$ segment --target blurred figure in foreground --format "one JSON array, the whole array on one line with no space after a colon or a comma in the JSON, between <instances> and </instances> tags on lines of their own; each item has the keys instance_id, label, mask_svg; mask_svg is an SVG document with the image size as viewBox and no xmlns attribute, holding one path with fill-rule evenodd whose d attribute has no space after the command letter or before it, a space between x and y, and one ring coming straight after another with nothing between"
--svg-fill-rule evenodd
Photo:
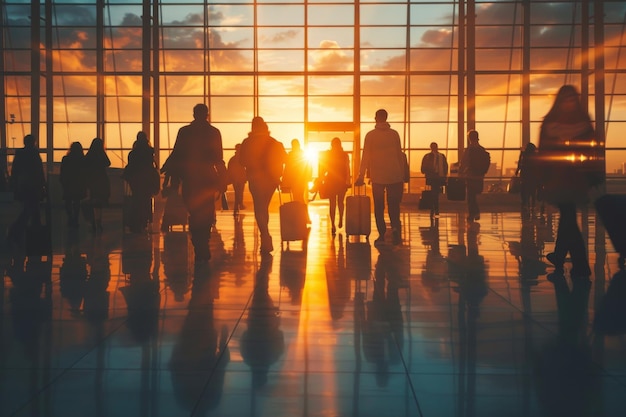
<instances>
[{"instance_id":1,"label":"blurred figure in foreground","mask_svg":"<svg viewBox=\"0 0 626 417\"><path fill-rule=\"evenodd\" d=\"M589 265L585 241L577 222L577 204L587 204L589 188L603 181L604 172L594 168L595 163L591 156L595 151L594 140L595 132L588 113L584 110L577 89L570 85L565 85L559 89L552 107L545 117L541 126L538 156L540 163L540 176L543 182L544 194L547 202L558 207L560 214L554 251L546 255L546 259L554 265L556 274L564 273L564 264L567 254L571 254L572 264L571 275L573 279L588 279L591 273ZM572 153L581 157L569 160Z\"/></svg>"}]
</instances>

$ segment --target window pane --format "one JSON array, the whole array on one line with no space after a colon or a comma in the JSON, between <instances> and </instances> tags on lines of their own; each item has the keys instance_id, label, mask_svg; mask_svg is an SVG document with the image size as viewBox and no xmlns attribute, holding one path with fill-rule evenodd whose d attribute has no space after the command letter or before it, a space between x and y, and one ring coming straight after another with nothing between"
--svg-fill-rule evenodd
<instances>
[{"instance_id":1,"label":"window pane","mask_svg":"<svg viewBox=\"0 0 626 417\"><path fill-rule=\"evenodd\" d=\"M258 87L259 95L304 95L304 76L267 76L265 77L259 77L258 82Z\"/></svg>"},{"instance_id":2,"label":"window pane","mask_svg":"<svg viewBox=\"0 0 626 417\"><path fill-rule=\"evenodd\" d=\"M304 48L304 34L302 28L260 28L257 30L258 36L258 48Z\"/></svg>"},{"instance_id":3,"label":"window pane","mask_svg":"<svg viewBox=\"0 0 626 417\"><path fill-rule=\"evenodd\" d=\"M353 76L310 76L308 86L310 95L323 95L336 94L349 95L353 94Z\"/></svg>"},{"instance_id":4,"label":"window pane","mask_svg":"<svg viewBox=\"0 0 626 417\"><path fill-rule=\"evenodd\" d=\"M257 26L299 26L304 24L304 7L301 5L262 5L257 7Z\"/></svg>"},{"instance_id":5,"label":"window pane","mask_svg":"<svg viewBox=\"0 0 626 417\"><path fill-rule=\"evenodd\" d=\"M261 71L303 71L304 67L304 54L302 50L293 51L279 50L263 50L258 51L259 69Z\"/></svg>"},{"instance_id":6,"label":"window pane","mask_svg":"<svg viewBox=\"0 0 626 417\"><path fill-rule=\"evenodd\" d=\"M310 28L308 31L308 46L311 48L350 48L354 46L354 29L345 27L335 27L333 28Z\"/></svg>"},{"instance_id":7,"label":"window pane","mask_svg":"<svg viewBox=\"0 0 626 417\"><path fill-rule=\"evenodd\" d=\"M327 97L309 97L308 103L309 105L309 121L319 122L328 121L338 122L341 121L353 121L353 101L352 97L336 96L329 96Z\"/></svg>"},{"instance_id":8,"label":"window pane","mask_svg":"<svg viewBox=\"0 0 626 417\"><path fill-rule=\"evenodd\" d=\"M259 114L263 116L266 120L294 121L301 122L304 120L304 100L302 96L296 97L259 97Z\"/></svg>"},{"instance_id":9,"label":"window pane","mask_svg":"<svg viewBox=\"0 0 626 417\"><path fill-rule=\"evenodd\" d=\"M405 27L366 27L361 29L361 45L364 47L380 48L401 47L405 47L407 40L407 31Z\"/></svg>"},{"instance_id":10,"label":"window pane","mask_svg":"<svg viewBox=\"0 0 626 417\"><path fill-rule=\"evenodd\" d=\"M252 76L213 76L210 78L211 86L211 93L217 95L251 95L253 91L253 84L254 80Z\"/></svg>"},{"instance_id":11,"label":"window pane","mask_svg":"<svg viewBox=\"0 0 626 417\"><path fill-rule=\"evenodd\" d=\"M407 11L406 5L388 4L382 4L380 5L361 5L360 10L360 21L361 25L406 25L407 21L406 15Z\"/></svg>"},{"instance_id":12,"label":"window pane","mask_svg":"<svg viewBox=\"0 0 626 417\"><path fill-rule=\"evenodd\" d=\"M252 97L229 97L211 96L210 101L211 120L223 122L235 122L245 120L254 110Z\"/></svg>"},{"instance_id":13,"label":"window pane","mask_svg":"<svg viewBox=\"0 0 626 417\"><path fill-rule=\"evenodd\" d=\"M405 57L405 50L380 50L362 50L361 55L361 70L366 71L400 71L405 70L406 66Z\"/></svg>"},{"instance_id":14,"label":"window pane","mask_svg":"<svg viewBox=\"0 0 626 417\"><path fill-rule=\"evenodd\" d=\"M309 52L309 71L332 71L343 72L352 71L354 67L354 54L352 50L328 49L324 50L314 50Z\"/></svg>"},{"instance_id":15,"label":"window pane","mask_svg":"<svg viewBox=\"0 0 626 417\"><path fill-rule=\"evenodd\" d=\"M354 22L354 5L310 5L308 8L308 25L334 26L352 26Z\"/></svg>"}]
</instances>

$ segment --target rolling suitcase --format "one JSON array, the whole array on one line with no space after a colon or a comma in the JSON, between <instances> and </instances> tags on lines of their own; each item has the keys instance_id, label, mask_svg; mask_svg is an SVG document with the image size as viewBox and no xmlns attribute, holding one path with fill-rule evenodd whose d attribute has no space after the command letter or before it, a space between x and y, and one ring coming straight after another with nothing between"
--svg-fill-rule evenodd
<instances>
[{"instance_id":1,"label":"rolling suitcase","mask_svg":"<svg viewBox=\"0 0 626 417\"><path fill-rule=\"evenodd\" d=\"M430 210L433 208L434 198L434 194L432 190L423 190L420 197L418 205L418 209L423 210Z\"/></svg>"},{"instance_id":2,"label":"rolling suitcase","mask_svg":"<svg viewBox=\"0 0 626 417\"><path fill-rule=\"evenodd\" d=\"M364 194L358 194L360 187L355 187L357 194L346 197L345 222L345 233L347 237L365 235L368 239L371 232L371 204L370 197Z\"/></svg>"},{"instance_id":3,"label":"rolling suitcase","mask_svg":"<svg viewBox=\"0 0 626 417\"><path fill-rule=\"evenodd\" d=\"M296 201L282 202L281 193L279 192L280 205L279 208L280 226L281 238L281 249L283 242L297 241L300 240L303 242L303 250L306 245L306 241L308 236L309 230L307 226L307 207L305 203Z\"/></svg>"},{"instance_id":4,"label":"rolling suitcase","mask_svg":"<svg viewBox=\"0 0 626 417\"><path fill-rule=\"evenodd\" d=\"M167 196L164 209L161 225L161 230L165 232L167 231L171 231L173 226L182 226L183 232L188 224L188 213L187 208L179 192L172 192Z\"/></svg>"},{"instance_id":5,"label":"rolling suitcase","mask_svg":"<svg viewBox=\"0 0 626 417\"><path fill-rule=\"evenodd\" d=\"M450 177L447 179L446 190L446 196L448 200L453 201L465 201L466 189L465 181L463 178L455 177Z\"/></svg>"}]
</instances>

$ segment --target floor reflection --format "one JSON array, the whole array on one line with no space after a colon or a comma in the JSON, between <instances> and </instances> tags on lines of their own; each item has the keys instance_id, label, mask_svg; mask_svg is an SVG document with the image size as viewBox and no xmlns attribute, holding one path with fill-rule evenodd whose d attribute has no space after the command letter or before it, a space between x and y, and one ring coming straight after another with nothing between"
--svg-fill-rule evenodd
<instances>
[{"instance_id":1,"label":"floor reflection","mask_svg":"<svg viewBox=\"0 0 626 417\"><path fill-rule=\"evenodd\" d=\"M618 416L626 409L625 276L617 255L593 211L581 223L593 271L590 282L576 279L567 268L559 274L544 256L553 250L558 215L549 209L532 218L510 211L484 211L479 222L466 223L463 211L442 213L438 219L408 208L403 214L402 245L374 245L366 239L331 234L327 203L318 201L309 205L312 226L306 245L293 244L261 257L252 211L219 211L211 242L211 262L194 266L188 232L180 226L161 228L158 221L147 234L124 234L117 208L108 209L104 234L93 236L86 227L70 233L54 220L54 257L24 257L7 249L2 254L3 285L0 356L0 415L93 416L242 416L246 415L367 416ZM269 223L273 236L280 236L278 211L275 206ZM65 214L55 209L52 220Z\"/></svg>"}]
</instances>

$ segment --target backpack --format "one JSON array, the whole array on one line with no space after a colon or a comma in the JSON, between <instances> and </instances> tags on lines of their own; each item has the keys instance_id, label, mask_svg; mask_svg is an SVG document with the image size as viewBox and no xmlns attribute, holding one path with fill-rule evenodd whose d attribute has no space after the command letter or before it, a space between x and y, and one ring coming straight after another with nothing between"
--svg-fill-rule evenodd
<instances>
[{"instance_id":1,"label":"backpack","mask_svg":"<svg viewBox=\"0 0 626 417\"><path fill-rule=\"evenodd\" d=\"M484 147L479 147L475 153L476 162L475 167L477 173L481 175L485 175L488 171L491 163L490 158L490 153L483 148Z\"/></svg>"}]
</instances>

